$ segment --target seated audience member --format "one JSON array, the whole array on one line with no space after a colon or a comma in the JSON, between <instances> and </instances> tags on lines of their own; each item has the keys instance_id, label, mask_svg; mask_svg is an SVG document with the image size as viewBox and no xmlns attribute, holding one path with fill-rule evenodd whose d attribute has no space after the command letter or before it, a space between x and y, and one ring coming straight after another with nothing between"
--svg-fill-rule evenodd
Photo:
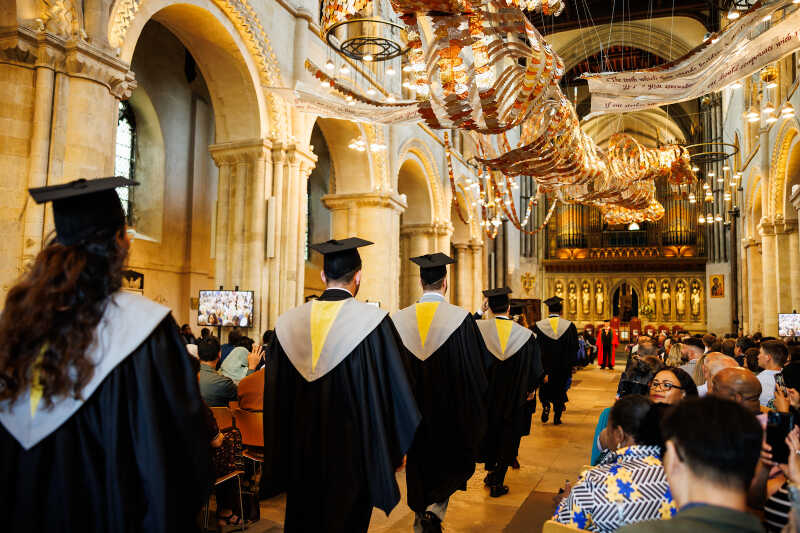
<instances>
[{"instance_id":1,"label":"seated audience member","mask_svg":"<svg viewBox=\"0 0 800 533\"><path fill-rule=\"evenodd\" d=\"M663 462L672 495L679 510L669 521L655 521L641 522L621 528L619 533L659 532L686 533L763 532L759 519L747 512L747 490L759 458L763 431L755 416L737 403L710 395L704 398L692 399L682 402L666 413L661 429L666 446Z\"/></svg>"},{"instance_id":2,"label":"seated audience member","mask_svg":"<svg viewBox=\"0 0 800 533\"><path fill-rule=\"evenodd\" d=\"M201 365L198 377L200 392L207 405L211 407L227 406L228 402L237 400L236 386L231 379L220 374L215 370L220 354L219 342L213 336L198 342L198 355Z\"/></svg>"},{"instance_id":3,"label":"seated audience member","mask_svg":"<svg viewBox=\"0 0 800 533\"><path fill-rule=\"evenodd\" d=\"M712 333L708 333L700 337L704 345L704 353L708 353L713 350L711 349L713 345L717 342L717 336Z\"/></svg>"},{"instance_id":4,"label":"seated audience member","mask_svg":"<svg viewBox=\"0 0 800 533\"><path fill-rule=\"evenodd\" d=\"M665 365L668 367L678 367L682 365L685 361L682 353L681 344L677 342L673 343L670 343L669 349L666 353Z\"/></svg>"},{"instance_id":5,"label":"seated audience member","mask_svg":"<svg viewBox=\"0 0 800 533\"><path fill-rule=\"evenodd\" d=\"M196 339L191 330L190 326L187 324L183 324L180 329L180 336L184 343L185 344L196 344Z\"/></svg>"},{"instance_id":6,"label":"seated audience member","mask_svg":"<svg viewBox=\"0 0 800 533\"><path fill-rule=\"evenodd\" d=\"M694 337L688 337L681 342L683 356L689 361L680 368L691 376L694 377L698 361L704 353L705 346L701 340ZM700 383L695 382L696 385Z\"/></svg>"},{"instance_id":7,"label":"seated audience member","mask_svg":"<svg viewBox=\"0 0 800 533\"><path fill-rule=\"evenodd\" d=\"M762 385L762 391L760 399L761 406L771 407L774 399L775 391L775 375L779 373L784 366L788 356L788 351L785 345L782 341L772 340L762 342L759 349L758 364L764 370L758 374L758 378Z\"/></svg>"},{"instance_id":8,"label":"seated audience member","mask_svg":"<svg viewBox=\"0 0 800 533\"><path fill-rule=\"evenodd\" d=\"M263 350L260 345L255 345L253 339L243 336L239 338L237 346L234 349L220 366L220 373L229 378L237 385L244 377L253 372L260 361Z\"/></svg>"},{"instance_id":9,"label":"seated audience member","mask_svg":"<svg viewBox=\"0 0 800 533\"><path fill-rule=\"evenodd\" d=\"M649 386L649 395L651 400L656 403L675 404L686 398L697 397L697 387L689 374L680 368L665 368L655 375Z\"/></svg>"},{"instance_id":10,"label":"seated audience member","mask_svg":"<svg viewBox=\"0 0 800 533\"><path fill-rule=\"evenodd\" d=\"M745 363L746 367L756 375L760 373L763 369L759 366L758 359L759 353L759 349L755 347L749 348L745 354Z\"/></svg>"},{"instance_id":11,"label":"seated audience member","mask_svg":"<svg viewBox=\"0 0 800 533\"><path fill-rule=\"evenodd\" d=\"M251 373L240 381L238 387L238 396L239 408L254 411L263 411L263 400L265 381L265 374L266 370L263 366L262 368Z\"/></svg>"},{"instance_id":12,"label":"seated audience member","mask_svg":"<svg viewBox=\"0 0 800 533\"><path fill-rule=\"evenodd\" d=\"M738 367L738 363L734 359L719 352L709 352L705 357L702 369L704 374L704 383L697 387L699 396L704 397L714 385L711 381L716 373L725 368Z\"/></svg>"},{"instance_id":13,"label":"seated audience member","mask_svg":"<svg viewBox=\"0 0 800 533\"><path fill-rule=\"evenodd\" d=\"M568 488L568 492L557 508L554 520L582 529L604 533L611 532L624 525L644 520L662 519L671 517L676 511L661 461L662 443L659 428L661 408L644 396L630 395L618 400L611 409L607 428L603 431L603 438L608 448L614 451L602 464L583 472L574 487Z\"/></svg>"},{"instance_id":14,"label":"seated audience member","mask_svg":"<svg viewBox=\"0 0 800 533\"><path fill-rule=\"evenodd\" d=\"M800 342L793 340L785 342L788 350L788 357L787 364L794 362L800 363Z\"/></svg>"},{"instance_id":15,"label":"seated audience member","mask_svg":"<svg viewBox=\"0 0 800 533\"><path fill-rule=\"evenodd\" d=\"M241 340L242 335L238 328L234 327L230 332L228 336L228 343L222 345L221 348L220 362L218 363L221 365L234 348L238 345L240 338Z\"/></svg>"},{"instance_id":16,"label":"seated audience member","mask_svg":"<svg viewBox=\"0 0 800 533\"><path fill-rule=\"evenodd\" d=\"M748 337L743 336L738 338L735 345L734 352L734 357L739 363L741 367L746 367L746 353L748 349L755 347L753 341Z\"/></svg>"},{"instance_id":17,"label":"seated audience member","mask_svg":"<svg viewBox=\"0 0 800 533\"><path fill-rule=\"evenodd\" d=\"M726 338L721 344L721 353L727 356L731 357L735 359L734 354L735 353L736 341L731 338Z\"/></svg>"},{"instance_id":18,"label":"seated audience member","mask_svg":"<svg viewBox=\"0 0 800 533\"><path fill-rule=\"evenodd\" d=\"M214 466L215 479L223 476L239 468L239 462L241 457L242 445L241 434L237 428L222 428L221 432L215 418L209 407L205 404L205 418L208 438L212 451L212 459ZM218 526L241 525L241 518L233 513L234 504L237 499L237 492L233 479L216 486L217 512ZM198 379L202 364L196 359L192 359L192 364Z\"/></svg>"},{"instance_id":19,"label":"seated audience member","mask_svg":"<svg viewBox=\"0 0 800 533\"><path fill-rule=\"evenodd\" d=\"M712 387L714 395L721 398L730 400L740 404L756 416L761 412L759 400L761 392L761 384L753 373L746 369L739 367L737 368L724 368L717 373L712 379Z\"/></svg>"},{"instance_id":20,"label":"seated audience member","mask_svg":"<svg viewBox=\"0 0 800 533\"><path fill-rule=\"evenodd\" d=\"M632 394L647 395L649 391L649 384L655 374L664 368L663 363L655 356L646 356L637 359L635 364L631 365L627 373L624 373L622 378L618 387L618 398ZM606 428L611 407L607 407L601 413L597 423L594 438L591 457L591 464L596 465L599 463L603 450L600 444L599 437L601 432Z\"/></svg>"},{"instance_id":21,"label":"seated audience member","mask_svg":"<svg viewBox=\"0 0 800 533\"><path fill-rule=\"evenodd\" d=\"M201 329L201 339L205 339L211 335L210 329L205 327Z\"/></svg>"}]
</instances>

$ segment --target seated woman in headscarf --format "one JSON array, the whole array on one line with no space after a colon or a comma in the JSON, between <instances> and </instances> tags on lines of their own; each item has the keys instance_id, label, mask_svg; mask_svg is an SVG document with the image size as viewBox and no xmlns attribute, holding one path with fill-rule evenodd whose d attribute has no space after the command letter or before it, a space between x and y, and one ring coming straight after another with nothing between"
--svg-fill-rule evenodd
<instances>
[{"instance_id":1,"label":"seated woman in headscarf","mask_svg":"<svg viewBox=\"0 0 800 533\"><path fill-rule=\"evenodd\" d=\"M253 339L246 337L241 337L237 342L236 346L225 359L220 366L220 373L229 378L238 386L239 382L249 374L253 372L260 361L263 350L260 345L255 345Z\"/></svg>"},{"instance_id":2,"label":"seated woman in headscarf","mask_svg":"<svg viewBox=\"0 0 800 533\"><path fill-rule=\"evenodd\" d=\"M639 521L670 518L676 511L661 460L663 444L659 428L662 408L643 395L628 395L618 400L611 409L608 424L601 437L607 448L615 450L599 465L583 472L573 487L568 486L553 518L558 522L582 529L603 533L611 532L625 525Z\"/></svg>"}]
</instances>

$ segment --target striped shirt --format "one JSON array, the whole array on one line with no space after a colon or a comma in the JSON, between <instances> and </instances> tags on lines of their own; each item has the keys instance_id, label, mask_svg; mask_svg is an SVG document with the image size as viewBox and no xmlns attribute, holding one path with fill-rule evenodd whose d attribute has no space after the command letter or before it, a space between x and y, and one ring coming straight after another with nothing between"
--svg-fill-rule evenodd
<instances>
[{"instance_id":1,"label":"striped shirt","mask_svg":"<svg viewBox=\"0 0 800 533\"><path fill-rule=\"evenodd\" d=\"M619 449L603 464L583 472L568 496L562 501L553 517L555 521L582 529L603 533L609 533L624 525L646 520L671 518L676 511L661 460L661 452L658 446L634 446Z\"/></svg>"},{"instance_id":2,"label":"striped shirt","mask_svg":"<svg viewBox=\"0 0 800 533\"><path fill-rule=\"evenodd\" d=\"M780 532L788 522L791 505L787 488L789 483L786 482L768 499L764 506L764 525L767 532Z\"/></svg>"}]
</instances>

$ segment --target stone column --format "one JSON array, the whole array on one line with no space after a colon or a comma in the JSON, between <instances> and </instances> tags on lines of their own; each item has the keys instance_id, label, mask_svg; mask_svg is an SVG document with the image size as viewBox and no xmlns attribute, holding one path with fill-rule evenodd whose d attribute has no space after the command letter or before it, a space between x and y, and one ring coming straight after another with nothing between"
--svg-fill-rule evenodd
<instances>
[{"instance_id":1,"label":"stone column","mask_svg":"<svg viewBox=\"0 0 800 533\"><path fill-rule=\"evenodd\" d=\"M791 238L790 244L791 254L791 270L792 302L792 309L800 311L800 224L798 224ZM798 212L798 220L800 220L800 188L792 192L791 203Z\"/></svg>"},{"instance_id":2,"label":"stone column","mask_svg":"<svg viewBox=\"0 0 800 533\"><path fill-rule=\"evenodd\" d=\"M748 264L748 275L749 296L748 301L750 334L764 329L764 321L763 300L764 298L761 242L752 240L746 247L747 260Z\"/></svg>"},{"instance_id":3,"label":"stone column","mask_svg":"<svg viewBox=\"0 0 800 533\"><path fill-rule=\"evenodd\" d=\"M776 267L775 272L777 288L777 308L779 313L791 313L793 308L792 303L792 294L793 290L792 281L793 259L793 249L796 249L797 239L795 236L797 229L796 221L792 220L788 221L782 219L775 222L776 246Z\"/></svg>"},{"instance_id":4,"label":"stone column","mask_svg":"<svg viewBox=\"0 0 800 533\"><path fill-rule=\"evenodd\" d=\"M266 250L265 245L267 225L266 206L267 186L272 182L272 166L267 164L270 160L271 142L267 139L217 144L208 148L219 169L219 180L217 204L216 259L215 270L216 286L222 285L229 289L239 286L240 290L253 290L255 295L254 326L257 335L267 328L268 320L265 303L270 301L274 293L264 279Z\"/></svg>"},{"instance_id":5,"label":"stone column","mask_svg":"<svg viewBox=\"0 0 800 533\"><path fill-rule=\"evenodd\" d=\"M281 306L280 287L282 282L280 269L282 252L281 245L281 236L283 229L283 214L284 180L286 156L285 145L281 143L275 143L272 147L272 189L269 193L267 225L268 229L267 244L267 263L269 270L269 277L268 323L272 328L281 312Z\"/></svg>"},{"instance_id":6,"label":"stone column","mask_svg":"<svg viewBox=\"0 0 800 533\"><path fill-rule=\"evenodd\" d=\"M776 248L777 242L774 225L762 219L760 226L760 231L762 239L762 250L763 302L763 333L767 336L777 336L778 295L777 274L778 265L776 260L777 254Z\"/></svg>"},{"instance_id":7,"label":"stone column","mask_svg":"<svg viewBox=\"0 0 800 533\"><path fill-rule=\"evenodd\" d=\"M465 243L457 243L453 245L456 250L456 260L455 293L453 297L455 304L469 310L472 304L472 294L471 287L472 283L471 256L469 252L469 245ZM451 296L454 291L451 290Z\"/></svg>"},{"instance_id":8,"label":"stone column","mask_svg":"<svg viewBox=\"0 0 800 533\"><path fill-rule=\"evenodd\" d=\"M482 290L484 289L483 282L483 254L484 248L483 244L478 244L474 243L469 245L472 255L472 309L469 310L474 312L481 308L483 300Z\"/></svg>"},{"instance_id":9,"label":"stone column","mask_svg":"<svg viewBox=\"0 0 800 533\"><path fill-rule=\"evenodd\" d=\"M400 303L400 296L398 282L400 278L400 243L396 237L400 232L400 214L408 207L396 193L383 191L336 194L325 195L322 199L325 206L332 211L333 234L336 239L358 236L376 244L359 249L363 265L362 282L358 297L362 301L380 302L382 308L391 311L398 310Z\"/></svg>"},{"instance_id":10,"label":"stone column","mask_svg":"<svg viewBox=\"0 0 800 533\"><path fill-rule=\"evenodd\" d=\"M749 263L748 248L753 245L754 240L750 238L741 239L741 247L737 247L736 253L740 253L740 263L741 267L740 271L741 289L739 294L740 300L740 307L743 319L741 325L742 331L746 334L752 331L750 327L751 321L749 299L750 281L750 270L751 266ZM740 280L731 279L734 284Z\"/></svg>"}]
</instances>

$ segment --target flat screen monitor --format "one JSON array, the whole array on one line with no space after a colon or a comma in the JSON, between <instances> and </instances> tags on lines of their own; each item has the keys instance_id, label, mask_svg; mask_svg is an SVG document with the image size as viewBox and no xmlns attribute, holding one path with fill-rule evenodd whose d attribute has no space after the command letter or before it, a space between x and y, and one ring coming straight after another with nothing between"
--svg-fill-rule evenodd
<instances>
[{"instance_id":1,"label":"flat screen monitor","mask_svg":"<svg viewBox=\"0 0 800 533\"><path fill-rule=\"evenodd\" d=\"M254 295L253 291L210 290L208 291L200 291L198 305L198 326L227 326L252 327L253 321Z\"/></svg>"},{"instance_id":2,"label":"flat screen monitor","mask_svg":"<svg viewBox=\"0 0 800 533\"><path fill-rule=\"evenodd\" d=\"M779 314L778 319L779 317L779 336L800 336L800 314L791 313L793 314Z\"/></svg>"}]
</instances>

